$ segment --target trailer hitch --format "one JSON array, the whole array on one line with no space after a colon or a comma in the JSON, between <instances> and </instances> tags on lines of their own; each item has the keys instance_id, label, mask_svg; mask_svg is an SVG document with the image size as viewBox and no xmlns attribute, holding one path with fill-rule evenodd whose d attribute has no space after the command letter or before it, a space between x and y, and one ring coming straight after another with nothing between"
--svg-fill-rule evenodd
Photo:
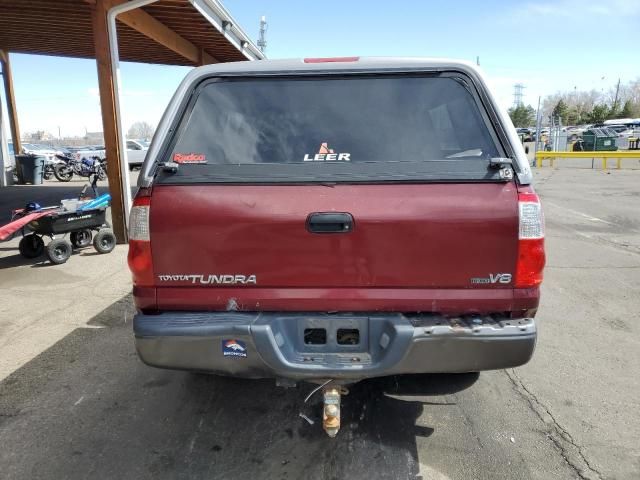
<instances>
[{"instance_id":1,"label":"trailer hitch","mask_svg":"<svg viewBox=\"0 0 640 480\"><path fill-rule=\"evenodd\" d=\"M334 438L340 430L341 420L341 396L349 393L348 389L342 385L332 386L330 384L333 380L330 379L317 387L308 394L304 401L305 404L314 394L320 390L323 392L323 409L322 414L323 424L323 428L329 437ZM315 422L300 411L299 416L305 420L312 426Z\"/></svg>"},{"instance_id":2,"label":"trailer hitch","mask_svg":"<svg viewBox=\"0 0 640 480\"><path fill-rule=\"evenodd\" d=\"M340 389L337 387L331 387L323 389L323 397L324 401L323 408L323 428L329 437L334 438L340 429L340 417L341 395Z\"/></svg>"}]
</instances>

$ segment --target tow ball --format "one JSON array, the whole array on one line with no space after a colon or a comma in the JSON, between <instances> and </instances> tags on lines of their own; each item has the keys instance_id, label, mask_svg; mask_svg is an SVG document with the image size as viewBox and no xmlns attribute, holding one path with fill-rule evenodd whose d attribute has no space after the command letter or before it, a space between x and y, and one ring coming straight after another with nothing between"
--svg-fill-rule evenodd
<instances>
[{"instance_id":1,"label":"tow ball","mask_svg":"<svg viewBox=\"0 0 640 480\"><path fill-rule=\"evenodd\" d=\"M341 396L340 388L336 387L331 387L323 389L323 397L324 401L323 410L323 428L329 437L334 438L340 429L340 418Z\"/></svg>"},{"instance_id":2,"label":"tow ball","mask_svg":"<svg viewBox=\"0 0 640 480\"><path fill-rule=\"evenodd\" d=\"M323 409L322 414L323 424L323 428L329 437L335 438L340 429L341 421L340 417L341 413L341 396L349 393L348 389L342 385L334 386L328 385L334 380L328 380L310 392L305 399L303 403L307 403L312 396L317 392L322 390L323 398ZM310 425L314 425L314 420L310 418L301 411L298 415Z\"/></svg>"}]
</instances>

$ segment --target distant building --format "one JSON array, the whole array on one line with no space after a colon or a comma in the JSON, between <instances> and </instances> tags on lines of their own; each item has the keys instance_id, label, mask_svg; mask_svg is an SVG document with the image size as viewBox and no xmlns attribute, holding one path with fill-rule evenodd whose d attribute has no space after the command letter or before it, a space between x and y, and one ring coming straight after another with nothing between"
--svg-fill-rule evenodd
<instances>
[{"instance_id":1,"label":"distant building","mask_svg":"<svg viewBox=\"0 0 640 480\"><path fill-rule=\"evenodd\" d=\"M23 142L27 143L31 143L50 142L55 138L51 134L45 131L41 130L42 131L37 131L29 133L22 135Z\"/></svg>"},{"instance_id":2,"label":"distant building","mask_svg":"<svg viewBox=\"0 0 640 480\"><path fill-rule=\"evenodd\" d=\"M88 145L103 145L104 143L104 137L103 132L99 131L101 132L86 132L84 139Z\"/></svg>"}]
</instances>

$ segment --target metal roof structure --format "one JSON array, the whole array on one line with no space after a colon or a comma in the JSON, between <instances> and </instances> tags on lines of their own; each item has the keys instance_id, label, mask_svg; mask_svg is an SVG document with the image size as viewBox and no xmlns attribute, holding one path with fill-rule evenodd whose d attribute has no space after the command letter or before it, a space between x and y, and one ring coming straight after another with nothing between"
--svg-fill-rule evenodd
<instances>
[{"instance_id":1,"label":"metal roof structure","mask_svg":"<svg viewBox=\"0 0 640 480\"><path fill-rule=\"evenodd\" d=\"M194 66L204 63L176 52L172 46L183 49L189 43L214 60L205 63L227 62L262 59L263 55L238 26L230 15L219 2L208 0L159 0L139 8L137 18L123 16L117 19L117 29L120 59L125 61L160 64ZM0 0L0 48L11 52L85 58L95 58L92 18L95 0ZM181 42L176 38L164 45L135 29L135 24L143 22L143 17L160 31L163 26L187 42ZM124 2L109 2L114 5Z\"/></svg>"}]
</instances>

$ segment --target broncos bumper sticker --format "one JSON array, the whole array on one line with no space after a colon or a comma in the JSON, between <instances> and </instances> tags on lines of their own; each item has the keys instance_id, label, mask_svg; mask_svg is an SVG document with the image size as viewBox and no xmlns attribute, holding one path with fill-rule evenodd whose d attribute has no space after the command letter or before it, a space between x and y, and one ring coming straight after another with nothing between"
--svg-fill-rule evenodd
<instances>
[{"instance_id":1,"label":"broncos bumper sticker","mask_svg":"<svg viewBox=\"0 0 640 480\"><path fill-rule=\"evenodd\" d=\"M239 340L233 339L222 340L222 348L223 356L247 357L247 350L245 342Z\"/></svg>"}]
</instances>

